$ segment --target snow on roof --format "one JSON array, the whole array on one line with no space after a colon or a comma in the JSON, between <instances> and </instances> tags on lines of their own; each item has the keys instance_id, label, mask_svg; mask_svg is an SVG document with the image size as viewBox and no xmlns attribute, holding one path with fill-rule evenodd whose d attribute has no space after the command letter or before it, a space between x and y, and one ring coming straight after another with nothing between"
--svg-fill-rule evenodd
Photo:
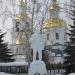
<instances>
[{"instance_id":1,"label":"snow on roof","mask_svg":"<svg viewBox=\"0 0 75 75\"><path fill-rule=\"evenodd\" d=\"M0 75L13 75L15 74L10 74L2 72L0 72Z\"/></svg>"},{"instance_id":2,"label":"snow on roof","mask_svg":"<svg viewBox=\"0 0 75 75\"><path fill-rule=\"evenodd\" d=\"M58 75L63 75L61 74L55 74Z\"/></svg>"},{"instance_id":3,"label":"snow on roof","mask_svg":"<svg viewBox=\"0 0 75 75\"><path fill-rule=\"evenodd\" d=\"M67 74L70 75L75 75L75 73L69 73L71 74Z\"/></svg>"},{"instance_id":4,"label":"snow on roof","mask_svg":"<svg viewBox=\"0 0 75 75\"><path fill-rule=\"evenodd\" d=\"M28 62L11 62L7 63L0 63L0 66L17 66L28 65Z\"/></svg>"}]
</instances>

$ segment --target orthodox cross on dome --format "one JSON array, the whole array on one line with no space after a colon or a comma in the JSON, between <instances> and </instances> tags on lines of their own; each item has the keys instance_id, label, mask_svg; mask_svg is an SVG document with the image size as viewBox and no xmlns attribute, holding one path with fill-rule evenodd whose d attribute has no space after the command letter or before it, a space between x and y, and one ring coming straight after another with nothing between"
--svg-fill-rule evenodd
<instances>
[{"instance_id":1,"label":"orthodox cross on dome","mask_svg":"<svg viewBox=\"0 0 75 75\"><path fill-rule=\"evenodd\" d=\"M25 6L26 3L22 0L19 0L19 5L24 6Z\"/></svg>"},{"instance_id":2,"label":"orthodox cross on dome","mask_svg":"<svg viewBox=\"0 0 75 75\"><path fill-rule=\"evenodd\" d=\"M50 16L53 17L54 16L55 17L59 15L59 7L57 3L57 0L51 0L51 4L50 2L49 8Z\"/></svg>"}]
</instances>

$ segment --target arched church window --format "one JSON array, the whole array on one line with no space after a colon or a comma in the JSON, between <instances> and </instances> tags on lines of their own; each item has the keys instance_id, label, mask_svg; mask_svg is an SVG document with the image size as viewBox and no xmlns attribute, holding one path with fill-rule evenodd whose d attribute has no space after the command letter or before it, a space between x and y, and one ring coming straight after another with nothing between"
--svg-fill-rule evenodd
<instances>
[{"instance_id":1,"label":"arched church window","mask_svg":"<svg viewBox=\"0 0 75 75\"><path fill-rule=\"evenodd\" d=\"M27 21L25 26L26 28L27 31L29 28L29 23Z\"/></svg>"},{"instance_id":2,"label":"arched church window","mask_svg":"<svg viewBox=\"0 0 75 75\"><path fill-rule=\"evenodd\" d=\"M16 31L19 31L19 24L21 23L17 22L16 25Z\"/></svg>"},{"instance_id":3,"label":"arched church window","mask_svg":"<svg viewBox=\"0 0 75 75\"><path fill-rule=\"evenodd\" d=\"M74 26L75 25L75 21L73 21Z\"/></svg>"},{"instance_id":4,"label":"arched church window","mask_svg":"<svg viewBox=\"0 0 75 75\"><path fill-rule=\"evenodd\" d=\"M29 26L29 24L30 23L26 22L26 26Z\"/></svg>"},{"instance_id":5,"label":"arched church window","mask_svg":"<svg viewBox=\"0 0 75 75\"><path fill-rule=\"evenodd\" d=\"M56 39L59 40L59 33L56 33Z\"/></svg>"},{"instance_id":6,"label":"arched church window","mask_svg":"<svg viewBox=\"0 0 75 75\"><path fill-rule=\"evenodd\" d=\"M47 35L47 40L49 40L49 32Z\"/></svg>"}]
</instances>

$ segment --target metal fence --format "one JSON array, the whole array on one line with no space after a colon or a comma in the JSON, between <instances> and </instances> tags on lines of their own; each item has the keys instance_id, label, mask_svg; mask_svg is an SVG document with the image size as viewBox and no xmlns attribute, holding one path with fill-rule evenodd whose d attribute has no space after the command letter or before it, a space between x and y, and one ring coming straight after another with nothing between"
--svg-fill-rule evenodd
<instances>
[{"instance_id":1,"label":"metal fence","mask_svg":"<svg viewBox=\"0 0 75 75\"><path fill-rule=\"evenodd\" d=\"M29 65L22 65L24 64L20 65L15 65L17 64L13 65L0 65L0 72L13 73L13 74L24 73L28 73L28 71ZM64 68L62 64L50 64L52 65L48 65L47 70L48 68L48 75L52 75L61 74L63 75L65 72Z\"/></svg>"},{"instance_id":2,"label":"metal fence","mask_svg":"<svg viewBox=\"0 0 75 75\"><path fill-rule=\"evenodd\" d=\"M13 73L13 74L20 73L27 73L28 71L28 66L24 66L26 65L22 66L0 66L0 72Z\"/></svg>"},{"instance_id":3,"label":"metal fence","mask_svg":"<svg viewBox=\"0 0 75 75\"><path fill-rule=\"evenodd\" d=\"M65 71L63 70L65 69L56 69L54 70L48 70L48 75L54 75L59 74L63 75Z\"/></svg>"},{"instance_id":4,"label":"metal fence","mask_svg":"<svg viewBox=\"0 0 75 75\"><path fill-rule=\"evenodd\" d=\"M28 71L28 63L22 62L13 62L9 63L0 63L0 72L13 73L13 74L18 73L27 73Z\"/></svg>"},{"instance_id":5,"label":"metal fence","mask_svg":"<svg viewBox=\"0 0 75 75\"><path fill-rule=\"evenodd\" d=\"M59 74L63 75L65 72L64 68L64 64L58 63L60 64L53 64L47 65L48 73L48 75L54 75Z\"/></svg>"}]
</instances>

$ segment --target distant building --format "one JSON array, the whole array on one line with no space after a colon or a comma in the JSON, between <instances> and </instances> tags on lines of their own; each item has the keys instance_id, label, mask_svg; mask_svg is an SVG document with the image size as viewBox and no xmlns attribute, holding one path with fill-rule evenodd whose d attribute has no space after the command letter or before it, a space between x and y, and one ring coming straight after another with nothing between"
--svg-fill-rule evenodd
<instances>
[{"instance_id":1,"label":"distant building","mask_svg":"<svg viewBox=\"0 0 75 75\"><path fill-rule=\"evenodd\" d=\"M12 46L13 48L12 49L14 53L14 58L15 56L16 61L26 61L27 59L27 62L29 57L30 59L30 55L31 54L29 49L30 49L29 42L29 38L31 35L31 28L30 23L31 25L30 21L31 22L29 18L26 13L26 9L25 11L26 6L25 2L22 1L24 0L20 0L19 5L19 12L13 20L13 25L12 38ZM30 53L29 55L28 53L29 53Z\"/></svg>"},{"instance_id":2,"label":"distant building","mask_svg":"<svg viewBox=\"0 0 75 75\"><path fill-rule=\"evenodd\" d=\"M66 32L67 28L66 22L62 19L59 17L59 15L60 9L58 3L57 5L57 0L51 0L51 2L49 8L49 15L50 13L49 19L45 20L43 23L43 28L42 33L45 43L45 50L49 50L49 62L52 63L57 63L61 62L62 64L63 60L63 51L65 48L65 43L67 40ZM25 7L26 9L26 5L24 1L23 3L23 0L20 0L19 9L19 14L17 14L15 18L13 20L13 29L12 33L13 31L12 36L12 49L14 53L14 57L16 60L17 61L23 61L27 60L29 62L31 59L31 52L30 48L29 39L32 33L31 21L27 15L26 12Z\"/></svg>"},{"instance_id":3,"label":"distant building","mask_svg":"<svg viewBox=\"0 0 75 75\"><path fill-rule=\"evenodd\" d=\"M52 60L54 64L55 63L63 62L63 51L65 48L65 42L67 41L66 36L67 38L66 34L67 26L65 21L59 17L59 15L60 9L58 3L57 5L57 0L51 0L51 2L49 8L50 18L44 21L43 24L43 35L45 42L45 44L47 48L45 49L48 49L50 52L50 61L52 64Z\"/></svg>"}]
</instances>

